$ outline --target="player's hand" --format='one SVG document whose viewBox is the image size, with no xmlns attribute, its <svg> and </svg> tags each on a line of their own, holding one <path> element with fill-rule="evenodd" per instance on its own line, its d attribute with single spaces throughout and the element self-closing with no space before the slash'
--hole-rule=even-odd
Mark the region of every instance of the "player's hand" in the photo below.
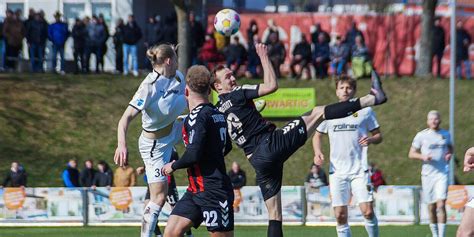
<svg viewBox="0 0 474 237">
<path fill-rule="evenodd" d="M 432 156 L 430 155 L 422 155 L 421 157 L 423 161 L 431 161 L 432 160 Z"/>
<path fill-rule="evenodd" d="M 323 156 L 322 152 L 315 152 L 314 159 L 314 164 L 315 164 L 319 166 L 321 166 L 324 162 L 324 154 Z"/>
<path fill-rule="evenodd" d="M 127 165 L 128 163 L 128 151 L 126 146 L 120 145 L 116 148 L 116 149 L 114 157 L 114 161 L 116 165 L 123 166 Z"/>
<path fill-rule="evenodd" d="M 257 43 L 255 46 L 257 54 L 258 54 L 260 58 L 265 57 L 269 56 L 268 55 L 268 49 L 266 45 L 262 43 Z"/>
<path fill-rule="evenodd" d="M 448 153 L 445 155 L 445 159 L 447 162 L 451 160 L 452 156 L 452 153 Z"/>
<path fill-rule="evenodd" d="M 143 175 L 141 174 L 145 173 L 145 167 L 143 166 L 139 167 L 136 169 L 137 176 L 138 175 Z"/>
<path fill-rule="evenodd" d="M 371 144 L 371 140 L 370 137 L 366 136 L 364 136 L 360 138 L 359 141 L 358 141 L 361 146 L 369 146 L 367 145 Z"/>
<path fill-rule="evenodd" d="M 162 174 L 165 175 L 169 176 L 175 171 L 172 168 L 172 164 L 176 161 L 174 161 L 167 163 L 162 169 Z"/>
<path fill-rule="evenodd" d="M 474 171 L 474 150 L 473 148 L 471 148 L 466 151 L 466 153 L 464 159 L 464 172 Z"/>
</svg>

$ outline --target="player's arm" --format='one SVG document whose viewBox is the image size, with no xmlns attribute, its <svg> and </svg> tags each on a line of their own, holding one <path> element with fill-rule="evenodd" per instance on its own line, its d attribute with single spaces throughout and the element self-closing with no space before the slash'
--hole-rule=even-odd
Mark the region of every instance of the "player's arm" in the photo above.
<svg viewBox="0 0 474 237">
<path fill-rule="evenodd" d="M 266 45 L 264 44 L 260 43 L 256 45 L 256 50 L 258 55 L 259 55 L 263 70 L 263 83 L 259 85 L 258 92 L 258 96 L 261 97 L 270 94 L 274 92 L 278 89 L 278 84 L 275 72 L 268 55 L 268 50 Z"/>
<path fill-rule="evenodd" d="M 124 113 L 119 121 L 117 131 L 117 142 L 118 140 L 117 146 L 114 157 L 114 163 L 120 165 L 120 166 L 124 166 L 128 161 L 128 153 L 126 141 L 126 136 L 129 125 L 132 120 L 138 115 L 140 111 L 135 108 L 131 106 L 128 106 Z"/>
<path fill-rule="evenodd" d="M 322 152 L 321 145 L 321 141 L 323 134 L 322 132 L 316 131 L 314 135 L 312 140 L 314 153 L 314 164 L 321 166 L 323 164 L 324 160 L 324 155 Z"/>
<path fill-rule="evenodd" d="M 379 128 L 377 128 L 371 131 L 371 136 L 364 136 L 359 139 L 359 144 L 363 146 L 367 146 L 370 144 L 378 144 L 382 142 L 383 138 L 382 139 L 382 134 Z"/>
<path fill-rule="evenodd" d="M 429 155 L 425 155 L 421 154 L 420 149 L 416 149 L 418 148 L 412 146 L 410 149 L 408 157 L 411 159 L 415 159 L 424 161 L 428 161 L 432 159 L 433 158 Z"/>
</svg>

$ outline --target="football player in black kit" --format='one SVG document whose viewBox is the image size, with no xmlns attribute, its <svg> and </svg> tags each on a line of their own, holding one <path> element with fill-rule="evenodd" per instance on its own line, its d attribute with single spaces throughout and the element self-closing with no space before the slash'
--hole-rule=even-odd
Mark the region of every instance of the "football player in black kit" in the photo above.
<svg viewBox="0 0 474 237">
<path fill-rule="evenodd" d="M 185 194 L 177 203 L 168 220 L 164 236 L 169 237 L 182 236 L 185 230 L 193 226 L 197 228 L 203 220 L 211 236 L 216 237 L 228 237 L 233 236 L 234 216 L 232 205 L 234 200 L 233 188 L 230 179 L 226 173 L 224 157 L 232 148 L 231 142 L 227 130 L 227 126 L 224 114 L 220 112 L 209 102 L 208 97 L 210 90 L 210 73 L 205 66 L 193 66 L 187 71 L 185 96 L 188 102 L 189 114 L 184 121 L 183 130 L 183 138 L 186 148 L 185 152 L 179 160 L 168 163 L 163 168 L 163 173 L 170 176 L 175 170 L 187 168 L 189 185 Z"/>
<path fill-rule="evenodd" d="M 313 134 L 318 125 L 325 119 L 343 118 L 363 108 L 385 103 L 387 99 L 383 90 L 377 74 L 373 71 L 371 91 L 369 95 L 344 102 L 325 106 L 318 106 L 289 123 L 281 129 L 277 129 L 275 125 L 265 120 L 255 108 L 253 99 L 273 93 L 278 89 L 277 79 L 268 56 L 267 46 L 263 44 L 257 44 L 256 49 L 261 61 L 264 74 L 263 83 L 258 85 L 248 85 L 238 86 L 231 70 L 223 66 L 217 66 L 213 71 L 211 86 L 219 95 L 219 101 L 216 105 L 221 112 L 225 113 L 228 125 L 228 132 L 231 138 L 239 147 L 243 149 L 249 161 L 256 171 L 256 177 L 267 207 L 269 215 L 269 224 L 267 233 L 268 237 L 278 237 L 283 236 L 282 228 L 281 191 L 284 162 L 300 147 L 305 143 L 309 135 Z"/>
</svg>

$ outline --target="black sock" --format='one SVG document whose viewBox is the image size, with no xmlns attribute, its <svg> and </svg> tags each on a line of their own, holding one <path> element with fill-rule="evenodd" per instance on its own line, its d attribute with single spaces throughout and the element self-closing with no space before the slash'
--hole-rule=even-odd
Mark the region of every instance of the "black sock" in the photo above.
<svg viewBox="0 0 474 237">
<path fill-rule="evenodd" d="M 342 118 L 346 117 L 356 112 L 361 109 L 361 105 L 359 100 L 357 97 L 356 99 L 352 99 L 348 101 L 336 103 L 335 104 L 327 105 L 325 108 L 324 114 L 324 118 L 327 120 L 333 119 Z"/>
<path fill-rule="evenodd" d="M 161 235 L 162 234 L 158 225 L 158 222 L 155 228 L 154 233 L 156 235 Z"/>
<path fill-rule="evenodd" d="M 191 236 L 192 235 L 192 231 L 191 230 L 187 230 L 189 231 L 186 231 L 186 236 Z"/>
<path fill-rule="evenodd" d="M 283 237 L 282 226 L 282 222 L 280 221 L 274 220 L 270 220 L 269 223 L 267 235 L 267 237 Z"/>
</svg>

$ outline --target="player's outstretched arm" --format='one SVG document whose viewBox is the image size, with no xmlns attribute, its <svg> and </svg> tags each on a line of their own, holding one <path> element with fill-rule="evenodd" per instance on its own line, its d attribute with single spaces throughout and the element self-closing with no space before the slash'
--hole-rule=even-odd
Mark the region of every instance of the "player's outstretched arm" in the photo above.
<svg viewBox="0 0 474 237">
<path fill-rule="evenodd" d="M 260 97 L 263 96 L 270 94 L 274 92 L 278 89 L 278 84 L 275 72 L 268 55 L 268 49 L 266 45 L 262 43 L 258 43 L 256 46 L 256 50 L 262 64 L 263 72 L 263 83 L 259 85 L 259 89 L 258 94 Z"/>
<path fill-rule="evenodd" d="M 114 160 L 115 164 L 122 166 L 126 165 L 128 161 L 128 153 L 126 141 L 126 135 L 130 122 L 139 114 L 138 110 L 130 106 L 128 106 L 121 118 L 118 124 L 117 133 L 117 138 L 118 142 L 114 157 Z"/>
<path fill-rule="evenodd" d="M 474 147 L 470 147 L 466 152 L 464 160 L 464 172 L 474 171 Z"/>
<path fill-rule="evenodd" d="M 321 166 L 323 164 L 324 160 L 324 154 L 322 153 L 321 146 L 321 142 L 322 136 L 323 134 L 317 131 L 316 131 L 314 135 L 312 140 L 313 144 L 314 156 L 314 164 Z"/>
<path fill-rule="evenodd" d="M 422 155 L 420 151 L 417 149 L 413 147 L 411 147 L 408 155 L 410 159 L 416 159 L 424 161 L 428 161 L 432 159 L 433 158 L 429 155 Z"/>
</svg>

